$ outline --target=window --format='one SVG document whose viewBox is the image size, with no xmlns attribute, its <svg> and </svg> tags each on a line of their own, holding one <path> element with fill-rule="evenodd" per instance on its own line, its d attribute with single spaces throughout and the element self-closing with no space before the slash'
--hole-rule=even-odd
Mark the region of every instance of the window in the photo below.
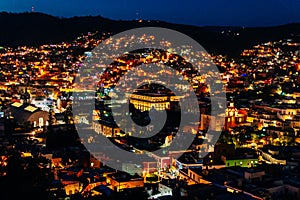
<svg viewBox="0 0 300 200">
<path fill-rule="evenodd" d="M 39 118 L 39 125 L 40 127 L 44 126 L 43 118 Z"/>
</svg>

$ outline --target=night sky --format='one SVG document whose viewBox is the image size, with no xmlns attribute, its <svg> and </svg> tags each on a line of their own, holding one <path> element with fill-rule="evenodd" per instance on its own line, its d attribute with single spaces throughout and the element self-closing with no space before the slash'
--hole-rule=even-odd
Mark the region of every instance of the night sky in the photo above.
<svg viewBox="0 0 300 200">
<path fill-rule="evenodd" d="M 201 26 L 206 25 L 245 26 L 268 26 L 284 24 L 294 22 L 300 22 L 300 0 L 212 0 L 174 0 L 170 1 L 158 0 L 111 0 L 107 1 L 95 0 L 0 0 L 0 11 L 17 12 L 31 11 L 33 5 L 36 12 L 41 12 L 57 16 L 70 17 L 74 16 L 99 15 L 107 18 L 128 20 L 137 18 L 149 20 L 161 20 L 175 23 L 197 25 Z"/>
</svg>

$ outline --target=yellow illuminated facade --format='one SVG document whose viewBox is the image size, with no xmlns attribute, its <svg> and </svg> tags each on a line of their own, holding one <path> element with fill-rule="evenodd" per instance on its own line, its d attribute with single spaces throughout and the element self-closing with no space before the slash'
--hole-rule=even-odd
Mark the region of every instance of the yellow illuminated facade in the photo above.
<svg viewBox="0 0 300 200">
<path fill-rule="evenodd" d="M 130 103 L 134 105 L 135 108 L 141 110 L 142 112 L 144 111 L 148 111 L 152 109 L 161 110 L 170 110 L 171 106 L 171 102 L 178 102 L 181 97 L 175 96 L 155 96 L 147 95 L 135 94 L 131 94 L 130 97 Z"/>
</svg>

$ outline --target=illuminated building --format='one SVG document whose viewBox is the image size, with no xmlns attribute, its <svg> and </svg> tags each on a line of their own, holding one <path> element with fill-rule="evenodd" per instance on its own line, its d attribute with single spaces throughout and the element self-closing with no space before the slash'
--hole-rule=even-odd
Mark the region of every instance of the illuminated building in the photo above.
<svg viewBox="0 0 300 200">
<path fill-rule="evenodd" d="M 157 175 L 153 173 L 152 174 L 148 174 L 144 176 L 144 182 L 147 183 L 159 183 L 161 180 L 160 176 Z"/>
<path fill-rule="evenodd" d="M 223 119 L 224 121 L 224 117 L 220 116 L 213 116 L 206 114 L 201 114 L 201 123 L 200 130 L 204 130 L 208 128 L 209 126 L 210 130 L 219 131 L 221 131 L 223 127 L 221 125 Z"/>
<path fill-rule="evenodd" d="M 172 162 L 174 167 L 175 165 L 177 169 L 181 169 L 196 168 L 202 168 L 203 166 L 203 159 L 201 158 L 199 158 L 199 156 L 198 152 L 186 151 L 186 152 L 182 154 L 179 158 L 172 158 Z"/>
<path fill-rule="evenodd" d="M 158 192 L 160 193 L 151 194 L 149 198 L 150 199 L 157 199 L 158 197 L 167 196 L 172 196 L 172 188 L 169 187 L 160 183 L 158 185 Z"/>
<path fill-rule="evenodd" d="M 142 94 L 144 95 L 138 94 L 131 94 L 130 97 L 130 103 L 133 104 L 136 109 L 138 109 L 143 112 L 144 111 L 148 111 L 152 109 L 153 108 L 157 110 L 170 110 L 172 107 L 172 102 L 178 102 L 180 97 L 175 96 L 171 96 L 155 94 Z"/>
<path fill-rule="evenodd" d="M 39 108 L 29 104 L 24 104 L 16 102 L 14 102 L 14 103 L 10 105 L 6 111 L 7 114 L 14 117 L 19 125 L 32 127 L 33 128 L 43 128 L 48 125 L 48 122 L 49 116 L 48 112 L 40 110 Z"/>
<path fill-rule="evenodd" d="M 226 130 L 232 127 L 234 127 L 238 124 L 243 123 L 247 120 L 246 119 L 247 116 L 245 112 L 239 112 L 239 111 L 234 105 L 233 101 L 231 101 L 225 112 L 225 128 Z"/>
<path fill-rule="evenodd" d="M 258 158 L 228 158 L 227 160 L 226 158 L 225 165 L 227 167 L 237 166 L 244 167 L 248 167 L 248 168 L 257 166 L 258 162 Z"/>
<path fill-rule="evenodd" d="M 198 168 L 194 169 L 193 168 L 189 168 L 187 172 L 187 176 L 196 183 L 201 184 L 210 184 L 212 183 L 203 179 L 202 178 L 201 174 L 203 173 L 203 170 Z"/>
<path fill-rule="evenodd" d="M 158 171 L 158 166 L 157 162 L 143 162 L 144 168 L 143 172 L 145 176 L 145 174 L 148 174 L 153 173 Z"/>
<path fill-rule="evenodd" d="M 61 183 L 63 183 L 66 194 L 67 195 L 71 195 L 81 192 L 81 191 L 83 188 L 82 182 L 81 184 L 79 181 L 64 181 Z"/>
<path fill-rule="evenodd" d="M 225 111 L 225 115 L 212 116 L 207 114 L 202 114 L 201 117 L 201 124 L 200 129 L 203 130 L 208 129 L 206 128 L 210 127 L 210 130 L 216 131 L 227 130 L 236 126 L 239 124 L 245 123 L 246 121 L 247 115 L 245 111 L 239 110 L 235 107 L 233 102 L 231 101 L 227 107 Z M 221 124 L 224 124 L 224 127 L 221 126 Z"/>
<path fill-rule="evenodd" d="M 172 159 L 168 156 L 166 156 L 164 157 L 153 154 L 152 153 L 150 157 L 154 158 L 156 160 L 158 169 L 159 170 L 165 171 L 169 166 L 170 168 L 171 162 L 172 164 Z"/>
<path fill-rule="evenodd" d="M 258 151 L 263 159 L 267 161 L 272 164 L 275 164 L 286 165 L 287 162 L 286 159 L 280 159 L 278 155 L 279 155 L 279 150 L 275 149 L 264 148 L 262 149 L 258 149 Z"/>
<path fill-rule="evenodd" d="M 121 191 L 124 189 L 137 188 L 139 187 L 140 188 L 144 187 L 144 178 L 141 178 L 143 177 L 137 175 L 131 176 L 130 174 L 123 172 L 115 172 L 117 173 L 108 174 L 106 179 L 107 183 L 112 190 L 120 192 Z"/>
<path fill-rule="evenodd" d="M 93 121 L 92 123 L 92 127 L 94 131 L 98 134 L 102 134 L 106 136 L 107 137 L 113 137 L 120 133 L 120 129 L 116 124 L 108 122 L 109 121 L 100 120 L 98 121 Z"/>
</svg>

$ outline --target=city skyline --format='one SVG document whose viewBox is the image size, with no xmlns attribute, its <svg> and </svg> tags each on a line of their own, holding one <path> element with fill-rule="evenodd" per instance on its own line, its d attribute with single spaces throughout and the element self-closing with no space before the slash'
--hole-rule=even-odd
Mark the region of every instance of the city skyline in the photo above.
<svg viewBox="0 0 300 200">
<path fill-rule="evenodd" d="M 99 199 L 197 200 L 201 199 L 212 200 L 236 199 L 253 200 L 300 200 L 300 16 L 296 14 L 300 0 L 274 1 L 230 1 L 199 2 L 188 0 L 183 3 L 178 1 L 166 2 L 139 2 L 135 0 L 127 4 L 122 0 L 103 3 L 94 0 L 80 1 L 14 0 L 0 3 L 0 22 L 4 25 L 0 33 L 0 199 L 89 200 Z M 202 27 L 200 23 L 216 23 L 214 26 Z M 259 26 L 269 27 L 243 27 L 244 24 Z M 189 26 L 195 22 L 197 26 Z"/>
</svg>

